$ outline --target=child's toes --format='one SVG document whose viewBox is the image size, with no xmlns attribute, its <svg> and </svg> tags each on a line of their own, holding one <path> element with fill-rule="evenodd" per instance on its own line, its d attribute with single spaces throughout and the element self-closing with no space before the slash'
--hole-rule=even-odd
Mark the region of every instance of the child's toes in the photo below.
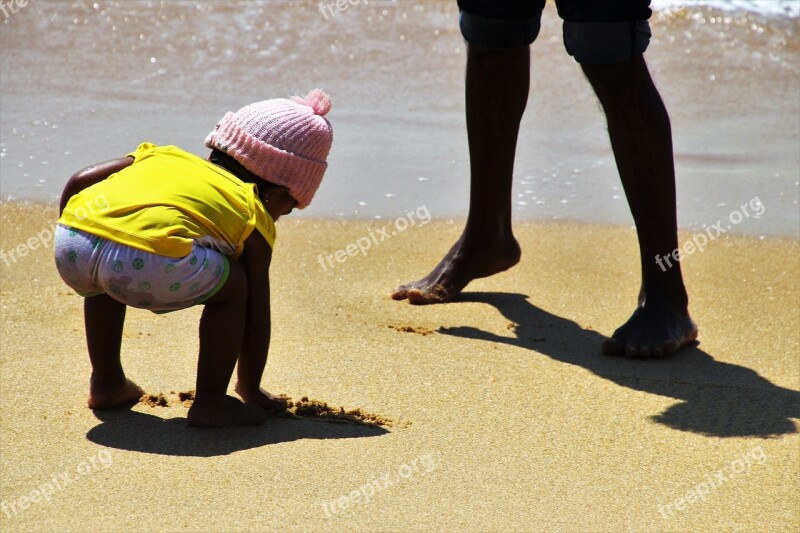
<svg viewBox="0 0 800 533">
<path fill-rule="evenodd" d="M 87 403 L 89 408 L 97 410 L 110 409 L 134 402 L 138 401 L 144 393 L 143 389 L 126 377 L 125 383 L 121 386 L 105 386 L 96 382 L 91 384 L 89 397 Z"/>
<path fill-rule="evenodd" d="M 267 420 L 267 413 L 261 408 L 257 406 L 243 403 L 237 399 L 227 395 L 210 399 L 196 399 L 188 413 L 187 420 L 190 425 L 200 427 L 227 427 L 261 425 Z"/>
</svg>

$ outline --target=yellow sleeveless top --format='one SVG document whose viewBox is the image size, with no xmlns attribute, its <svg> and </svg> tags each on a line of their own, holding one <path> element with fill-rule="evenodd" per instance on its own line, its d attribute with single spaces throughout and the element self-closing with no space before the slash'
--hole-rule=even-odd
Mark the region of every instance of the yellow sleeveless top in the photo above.
<svg viewBox="0 0 800 533">
<path fill-rule="evenodd" d="M 131 156 L 135 159 L 131 165 L 70 198 L 58 222 L 128 246 L 169 257 L 184 257 L 190 253 L 193 241 L 204 247 L 213 248 L 235 259 L 242 253 L 244 243 L 255 228 L 273 248 L 276 237 L 275 223 L 259 199 L 256 185 L 244 182 L 223 168 L 174 146 L 159 146 L 143 142 Z"/>
</svg>

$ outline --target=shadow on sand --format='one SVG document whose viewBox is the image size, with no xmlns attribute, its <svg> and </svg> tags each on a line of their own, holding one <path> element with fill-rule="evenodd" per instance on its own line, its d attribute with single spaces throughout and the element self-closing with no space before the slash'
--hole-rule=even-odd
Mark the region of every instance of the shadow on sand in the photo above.
<svg viewBox="0 0 800 533">
<path fill-rule="evenodd" d="M 109 411 L 95 411 L 95 415 L 103 422 L 86 433 L 88 440 L 107 447 L 163 455 L 207 457 L 225 455 L 242 450 L 302 439 L 335 439 L 373 437 L 385 434 L 390 431 L 378 426 L 342 423 L 338 424 L 310 419 L 271 418 L 262 426 L 231 428 L 196 428 L 189 426 L 184 417 L 167 419 L 127 409 L 116 409 Z"/>
<path fill-rule="evenodd" d="M 515 324 L 515 337 L 505 337 L 470 327 L 439 328 L 438 333 L 500 343 L 529 349 L 562 362 L 583 367 L 600 377 L 625 387 L 682 400 L 660 414 L 650 417 L 656 422 L 679 430 L 719 437 L 751 436 L 763 438 L 798 432 L 791 418 L 800 419 L 800 392 L 777 386 L 746 367 L 717 361 L 709 354 L 695 346 L 687 347 L 670 357 L 645 360 L 606 356 L 601 353 L 600 346 L 605 337 L 594 331 L 583 329 L 574 322 L 549 313 L 531 304 L 523 293 L 463 293 L 450 304 L 461 302 L 477 302 L 495 306 L 502 315 Z"/>
</svg>

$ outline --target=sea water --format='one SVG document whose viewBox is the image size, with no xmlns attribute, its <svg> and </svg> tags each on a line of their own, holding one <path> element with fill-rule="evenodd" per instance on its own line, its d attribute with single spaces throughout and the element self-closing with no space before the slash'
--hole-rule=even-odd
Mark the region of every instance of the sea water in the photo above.
<svg viewBox="0 0 800 533">
<path fill-rule="evenodd" d="M 69 175 L 92 163 L 125 155 L 143 141 L 176 145 L 205 156 L 204 138 L 223 114 L 253 101 L 299 94 L 320 86 L 331 94 L 334 142 L 325 179 L 312 205 L 298 216 L 395 218 L 424 205 L 434 218 L 463 218 L 468 210 L 469 159 L 464 118 L 464 67 L 466 50 L 459 31 L 456 1 L 351 1 L 342 9 L 320 1 L 81 1 L 32 0 L 0 19 L 0 198 L 5 201 L 56 201 Z M 731 225 L 731 231 L 762 235 L 798 236 L 800 175 L 800 1 L 692 1 L 654 0 L 653 39 L 645 56 L 671 116 L 676 159 L 679 224 L 687 229 L 712 225 L 757 199 L 764 208 Z M 610 150 L 604 116 L 578 65 L 564 52 L 560 21 L 551 2 L 547 4 L 540 36 L 532 48 L 530 97 L 520 133 L 514 176 L 513 205 L 515 219 L 573 220 L 630 225 L 632 221 Z"/>
</svg>

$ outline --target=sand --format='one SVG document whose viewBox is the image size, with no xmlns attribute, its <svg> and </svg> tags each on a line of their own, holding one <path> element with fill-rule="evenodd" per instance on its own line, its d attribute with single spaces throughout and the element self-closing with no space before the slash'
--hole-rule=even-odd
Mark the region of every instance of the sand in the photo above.
<svg viewBox="0 0 800 533">
<path fill-rule="evenodd" d="M 398 422 L 381 415 L 367 412 L 359 408 L 347 409 L 343 406 L 336 406 L 330 405 L 326 402 L 305 397 L 295 400 L 285 395 L 278 395 L 286 399 L 287 405 L 285 410 L 275 414 L 279 417 L 303 420 L 314 420 L 318 422 L 326 422 L 389 428 L 396 426 L 408 426 L 411 422 Z M 149 407 L 167 407 L 179 404 L 189 409 L 195 400 L 195 390 L 176 392 L 171 390 L 169 395 L 162 393 L 146 393 L 139 399 L 139 403 Z"/>
<path fill-rule="evenodd" d="M 637 295 L 638 267 L 634 233 L 626 227 L 522 223 L 515 227 L 524 252 L 521 264 L 506 273 L 473 283 L 456 303 L 419 308 L 388 299 L 392 286 L 425 274 L 456 237 L 461 224 L 438 220 L 400 232 L 378 246 L 323 271 L 316 256 L 341 250 L 376 226 L 375 221 L 281 220 L 273 270 L 273 341 L 263 385 L 273 393 L 316 400 L 404 423 L 392 425 L 332 424 L 312 418 L 272 418 L 263 427 L 213 430 L 190 428 L 184 420 L 194 383 L 199 308 L 163 316 L 130 309 L 122 348 L 126 371 L 156 401 L 126 410 L 94 413 L 85 407 L 89 370 L 83 337 L 81 300 L 58 279 L 42 232 L 53 224 L 54 208 L 0 204 L 0 247 L 5 251 L 23 245 L 8 266 L 0 259 L 1 356 L 0 527 L 3 531 L 409 531 L 797 531 L 800 505 L 800 364 L 800 245 L 797 240 L 724 236 L 684 260 L 692 313 L 700 328 L 700 344 L 661 361 L 636 361 L 600 355 L 600 341 L 627 318 Z"/>
</svg>

